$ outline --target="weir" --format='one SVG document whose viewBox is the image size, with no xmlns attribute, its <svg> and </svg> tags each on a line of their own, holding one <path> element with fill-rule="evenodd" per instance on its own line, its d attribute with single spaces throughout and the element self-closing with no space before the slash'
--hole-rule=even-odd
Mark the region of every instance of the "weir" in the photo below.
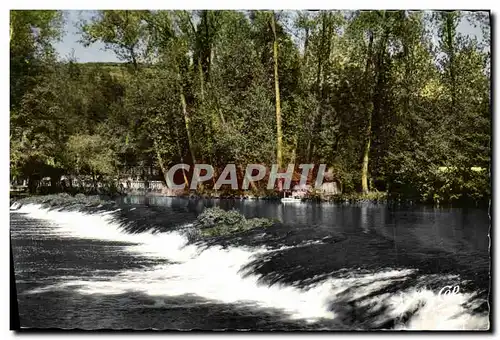
<svg viewBox="0 0 500 340">
<path fill-rule="evenodd" d="M 280 311 L 280 320 L 301 321 L 313 327 L 332 329 L 364 328 L 423 329 L 482 329 L 488 328 L 488 317 L 465 307 L 467 303 L 480 301 L 475 291 L 462 291 L 458 294 L 441 298 L 434 288 L 459 278 L 454 274 L 435 275 L 410 268 L 390 266 L 375 266 L 371 268 L 357 268 L 352 265 L 331 261 L 340 254 L 332 249 L 342 250 L 346 235 L 305 238 L 281 225 L 265 233 L 241 235 L 230 240 L 219 238 L 203 243 L 191 244 L 182 230 L 189 225 L 174 222 L 164 226 L 159 218 L 163 211 L 149 208 L 125 206 L 113 211 L 89 212 L 47 209 L 37 205 L 25 204 L 15 213 L 50 222 L 51 228 L 39 232 L 53 234 L 62 239 L 83 239 L 125 243 L 120 249 L 134 256 L 167 262 L 138 269 L 122 270 L 107 278 L 62 278 L 55 283 L 29 291 L 24 294 L 37 294 L 69 290 L 85 295 L 118 295 L 138 293 L 154 298 L 176 297 L 189 295 L 220 303 L 252 309 L 271 309 Z M 314 254 L 312 259 L 293 256 L 293 251 L 302 254 Z"/>
</svg>

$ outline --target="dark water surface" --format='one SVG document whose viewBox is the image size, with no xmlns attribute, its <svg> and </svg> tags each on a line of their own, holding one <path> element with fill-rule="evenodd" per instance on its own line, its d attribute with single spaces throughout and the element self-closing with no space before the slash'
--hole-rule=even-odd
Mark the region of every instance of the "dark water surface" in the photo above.
<svg viewBox="0 0 500 340">
<path fill-rule="evenodd" d="M 375 204 L 343 205 L 304 203 L 285 204 L 269 201 L 195 200 L 158 197 L 125 197 L 119 202 L 121 209 L 107 218 L 75 212 L 58 212 L 42 213 L 34 207 L 24 207 L 18 212 L 11 212 L 11 232 L 21 324 L 25 327 L 144 329 L 251 329 L 255 330 L 370 329 L 488 329 L 489 265 L 489 216 L 486 210 L 422 207 L 398 208 Z M 186 247 L 183 230 L 206 207 L 217 205 L 224 209 L 236 208 L 247 217 L 266 217 L 280 221 L 272 227 L 214 239 Z M 459 286 L 460 292 L 455 296 L 438 295 L 445 286 Z"/>
</svg>

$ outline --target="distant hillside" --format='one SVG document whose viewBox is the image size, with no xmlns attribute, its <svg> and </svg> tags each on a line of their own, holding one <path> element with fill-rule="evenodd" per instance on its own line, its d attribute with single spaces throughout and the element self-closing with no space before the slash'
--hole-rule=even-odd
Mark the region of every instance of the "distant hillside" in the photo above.
<svg viewBox="0 0 500 340">
<path fill-rule="evenodd" d="M 77 63 L 83 68 L 81 69 L 86 69 L 97 68 L 107 70 L 110 74 L 111 75 L 115 77 L 120 78 L 124 77 L 126 71 L 128 66 L 129 68 L 129 64 L 124 62 L 120 63 L 121 62 L 87 62 L 85 63 Z"/>
<path fill-rule="evenodd" d="M 80 64 L 78 65 L 92 66 L 111 67 L 117 67 L 122 68 L 127 66 L 128 64 L 125 62 L 82 62 L 77 64 Z"/>
<path fill-rule="evenodd" d="M 129 75 L 128 68 L 132 67 L 130 63 L 122 62 L 87 62 L 83 63 L 77 63 L 81 68 L 82 70 L 87 71 L 96 68 L 108 71 L 110 75 L 120 79 L 122 79 L 128 75 Z M 150 69 L 150 65 L 144 64 L 140 65 L 141 70 L 146 70 Z"/>
</svg>

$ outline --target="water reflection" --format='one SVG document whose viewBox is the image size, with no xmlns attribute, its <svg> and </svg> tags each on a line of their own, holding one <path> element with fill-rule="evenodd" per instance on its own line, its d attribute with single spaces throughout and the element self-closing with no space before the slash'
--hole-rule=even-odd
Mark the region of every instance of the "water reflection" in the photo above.
<svg viewBox="0 0 500 340">
<path fill-rule="evenodd" d="M 361 221 L 360 225 L 363 231 L 363 232 L 368 233 L 369 229 L 368 222 L 368 206 L 365 205 L 361 207 Z"/>
</svg>

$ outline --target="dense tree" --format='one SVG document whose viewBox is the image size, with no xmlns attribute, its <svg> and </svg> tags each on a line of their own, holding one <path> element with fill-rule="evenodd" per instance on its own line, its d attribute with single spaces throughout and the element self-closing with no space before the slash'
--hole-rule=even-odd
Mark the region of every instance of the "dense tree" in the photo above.
<svg viewBox="0 0 500 340">
<path fill-rule="evenodd" d="M 150 177 L 158 172 L 165 181 L 168 168 L 177 163 L 208 163 L 213 165 L 217 176 L 227 163 L 236 163 L 240 178 L 247 163 L 274 164 L 326 163 L 345 192 L 383 191 L 395 196 L 435 202 L 463 199 L 484 200 L 490 197 L 491 146 L 489 16 L 478 12 L 365 11 L 161 11 L 103 11 L 94 12 L 92 18 L 80 23 L 81 42 L 87 46 L 99 40 L 124 63 L 115 64 L 95 63 L 81 64 L 71 58 L 57 62 L 50 43 L 60 35 L 62 13 L 54 11 L 12 11 L 10 28 L 11 44 L 11 171 L 13 178 L 29 179 L 33 186 L 44 177 L 50 177 L 55 184 L 63 174 L 72 178 L 86 176 L 95 183 L 130 175 Z M 471 38 L 458 30 L 459 23 L 466 20 L 483 31 L 483 39 Z M 202 191 L 213 186 L 215 181 L 197 189 Z M 189 185 L 188 174 L 184 173 L 184 181 Z M 251 190 L 263 190 L 255 184 Z"/>
</svg>

